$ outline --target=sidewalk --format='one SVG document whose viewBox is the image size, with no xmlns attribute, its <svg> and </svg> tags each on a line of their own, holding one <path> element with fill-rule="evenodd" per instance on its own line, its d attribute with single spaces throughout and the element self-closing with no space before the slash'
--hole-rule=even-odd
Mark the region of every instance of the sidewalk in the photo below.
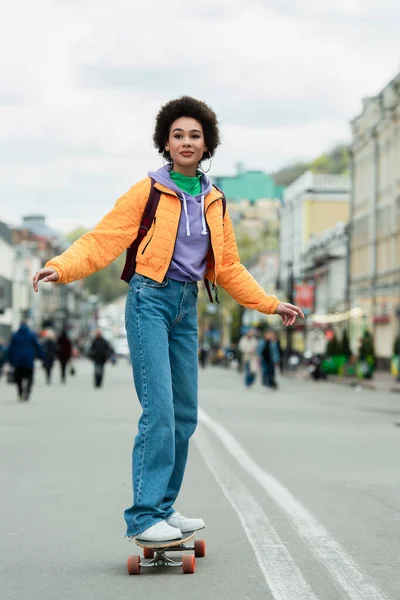
<svg viewBox="0 0 400 600">
<path fill-rule="evenodd" d="M 354 377 L 329 376 L 330 381 L 343 385 L 356 386 L 358 385 L 366 389 L 382 392 L 387 392 L 400 393 L 400 382 L 397 382 L 388 372 L 376 372 L 372 380 L 364 380 Z"/>
<path fill-rule="evenodd" d="M 400 393 L 400 382 L 397 382 L 388 372 L 376 372 L 373 379 L 369 380 L 363 380 L 356 377 L 347 377 L 335 375 L 329 375 L 328 380 L 329 382 L 352 387 L 360 386 L 362 388 L 380 392 L 387 392 Z M 294 372 L 285 371 L 285 376 L 301 380 L 309 378 L 309 375 L 306 369 L 300 369 Z"/>
</svg>

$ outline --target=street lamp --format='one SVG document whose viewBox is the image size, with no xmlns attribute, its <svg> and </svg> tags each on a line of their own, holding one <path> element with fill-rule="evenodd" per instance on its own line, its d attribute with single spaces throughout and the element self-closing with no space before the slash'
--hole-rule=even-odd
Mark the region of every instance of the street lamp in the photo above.
<svg viewBox="0 0 400 600">
<path fill-rule="evenodd" d="M 293 264 L 291 261 L 287 263 L 288 272 L 287 287 L 287 294 L 288 302 L 292 304 L 294 303 L 294 281 Z M 287 349 L 286 347 L 287 353 L 288 358 L 292 351 L 292 335 L 293 331 L 292 326 L 286 328 Z"/>
</svg>

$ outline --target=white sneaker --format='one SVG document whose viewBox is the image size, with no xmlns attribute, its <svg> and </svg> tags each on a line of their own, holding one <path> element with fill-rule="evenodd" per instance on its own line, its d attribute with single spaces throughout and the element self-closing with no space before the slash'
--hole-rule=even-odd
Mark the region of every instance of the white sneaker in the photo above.
<svg viewBox="0 0 400 600">
<path fill-rule="evenodd" d="M 159 522 L 144 531 L 136 536 L 134 537 L 141 541 L 159 542 L 176 540 L 182 538 L 182 534 L 179 528 L 171 526 L 164 520 L 164 521 Z"/>
<path fill-rule="evenodd" d="M 205 524 L 203 520 L 199 518 L 186 518 L 176 511 L 166 520 L 167 524 L 173 527 L 179 528 L 182 533 L 190 532 L 199 530 L 205 528 Z"/>
</svg>

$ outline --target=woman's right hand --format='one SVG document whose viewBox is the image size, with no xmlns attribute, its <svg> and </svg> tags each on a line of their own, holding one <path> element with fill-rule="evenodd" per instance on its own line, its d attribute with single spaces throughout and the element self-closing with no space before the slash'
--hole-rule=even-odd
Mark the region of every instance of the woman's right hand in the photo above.
<svg viewBox="0 0 400 600">
<path fill-rule="evenodd" d="M 45 282 L 56 282 L 59 278 L 58 274 L 56 270 L 52 268 L 43 268 L 37 271 L 33 279 L 33 288 L 36 293 L 38 290 L 38 283 L 41 279 Z"/>
</svg>

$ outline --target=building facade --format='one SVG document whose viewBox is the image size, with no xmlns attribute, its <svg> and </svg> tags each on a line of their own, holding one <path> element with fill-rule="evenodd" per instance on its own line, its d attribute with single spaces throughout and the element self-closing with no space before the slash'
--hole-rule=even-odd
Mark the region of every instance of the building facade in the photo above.
<svg viewBox="0 0 400 600">
<path fill-rule="evenodd" d="M 14 253 L 12 242 L 12 237 L 11 230 L 5 224 L 0 222 L 0 338 L 7 341 L 12 329 L 12 308 L 13 302 L 12 287 L 13 275 Z"/>
<path fill-rule="evenodd" d="M 25 217 L 21 227 L 12 228 L 0 222 L 0 337 L 7 341 L 12 331 L 17 329 L 22 319 L 26 320 L 37 332 L 50 325 L 59 331 L 66 326 L 72 337 L 77 338 L 88 333 L 94 325 L 94 307 L 88 294 L 83 288 L 83 282 L 79 281 L 66 285 L 41 285 L 38 293 L 33 292 L 32 277 L 51 257 L 62 252 L 68 244 L 58 237 L 56 232 L 47 227 L 43 216 Z"/>
<path fill-rule="evenodd" d="M 233 203 L 248 200 L 251 204 L 255 204 L 261 199 L 273 199 L 282 200 L 283 194 L 285 187 L 276 185 L 272 176 L 260 170 L 245 170 L 243 163 L 237 163 L 237 174 L 230 176 L 215 176 L 212 178 L 214 183 L 223 190 L 227 200 Z"/>
<path fill-rule="evenodd" d="M 279 242 L 280 256 L 280 278 L 282 290 L 286 290 L 291 276 L 296 280 L 301 280 L 303 273 L 302 257 L 306 247 L 310 240 L 339 223 L 347 223 L 349 211 L 350 187 L 350 179 L 347 175 L 316 174 L 308 171 L 285 189 L 283 196 L 283 203 L 280 213 L 280 238 Z"/>
<path fill-rule="evenodd" d="M 352 305 L 360 306 L 368 316 L 352 332 L 353 345 L 366 326 L 373 333 L 378 366 L 388 366 L 396 335 L 400 333 L 400 183 L 400 72 L 377 96 L 364 99 L 362 111 L 352 122 L 352 177 L 353 189 L 351 202 L 350 283 L 350 297 Z"/>
<path fill-rule="evenodd" d="M 340 340 L 344 330 L 348 326 L 349 317 L 348 310 L 348 263 L 347 259 L 348 245 L 348 225 L 339 222 L 335 227 L 328 230 L 319 236 L 314 238 L 308 243 L 302 256 L 303 274 L 303 281 L 312 284 L 314 289 L 313 312 L 307 317 L 306 338 L 305 348 L 315 354 L 325 352 L 327 341 L 326 336 L 328 330 L 334 330 Z"/>
</svg>

